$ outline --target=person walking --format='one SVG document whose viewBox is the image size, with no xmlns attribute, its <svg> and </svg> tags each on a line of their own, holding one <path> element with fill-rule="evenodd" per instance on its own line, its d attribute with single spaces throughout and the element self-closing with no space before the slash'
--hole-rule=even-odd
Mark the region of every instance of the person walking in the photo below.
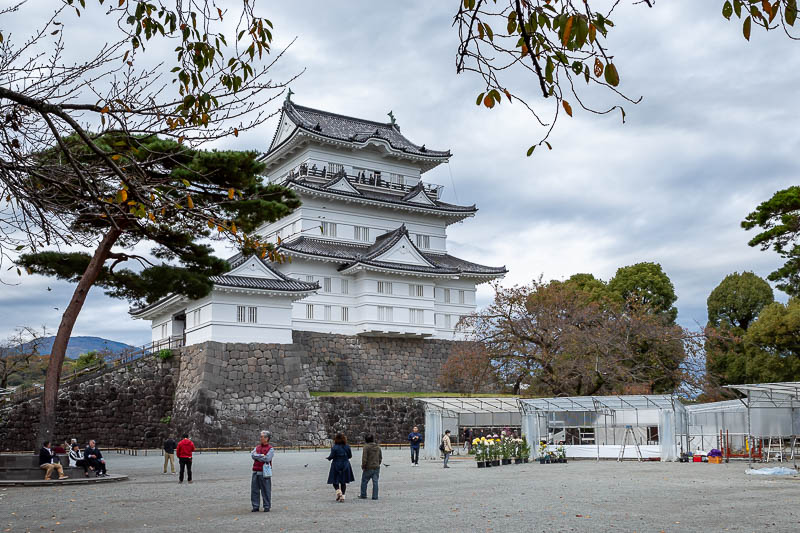
<svg viewBox="0 0 800 533">
<path fill-rule="evenodd" d="M 271 488 L 272 462 L 274 454 L 274 448 L 270 445 L 271 433 L 265 430 L 260 432 L 260 443 L 251 451 L 251 457 L 254 461 L 252 469 L 251 484 L 251 496 L 252 512 L 258 512 L 261 503 L 263 500 L 263 512 L 270 512 L 271 506 Z"/>
<path fill-rule="evenodd" d="M 89 442 L 84 452 L 84 458 L 95 471 L 95 477 L 108 477 L 106 463 L 101 452 L 96 446 L 96 442 L 93 438 Z"/>
<path fill-rule="evenodd" d="M 57 472 L 59 480 L 66 479 L 70 476 L 64 475 L 62 466 L 58 458 L 50 446 L 50 441 L 44 441 L 39 453 L 39 465 L 41 469 L 45 470 L 45 480 L 51 480 L 51 476 L 53 471 Z"/>
<path fill-rule="evenodd" d="M 365 436 L 365 445 L 362 451 L 362 469 L 361 488 L 359 498 L 366 499 L 367 486 L 370 480 L 372 481 L 372 500 L 378 500 L 378 484 L 380 471 L 380 467 L 382 462 L 382 452 L 373 435 L 369 434 Z"/>
<path fill-rule="evenodd" d="M 352 452 L 348 444 L 345 435 L 341 433 L 337 433 L 334 438 L 334 443 L 327 458 L 331 463 L 327 484 L 331 484 L 336 492 L 336 501 L 341 502 L 345 502 L 346 484 L 355 481 L 351 465 L 349 460 L 352 458 Z"/>
<path fill-rule="evenodd" d="M 445 430 L 445 431 L 440 448 L 444 455 L 443 468 L 449 468 L 448 464 L 450 456 L 453 450 L 450 439 L 450 430 Z"/>
<path fill-rule="evenodd" d="M 176 454 L 178 458 L 180 467 L 179 474 L 179 484 L 183 482 L 184 476 L 184 470 L 186 470 L 188 483 L 192 484 L 192 454 L 195 449 L 195 445 L 189 438 L 188 434 L 184 433 L 182 436 L 182 440 L 177 444 L 176 450 Z"/>
<path fill-rule="evenodd" d="M 411 433 L 409 434 L 408 439 L 410 443 L 411 456 L 411 460 L 412 466 L 418 466 L 419 458 L 420 446 L 424 441 L 423 436 L 419 432 L 418 426 L 414 426 Z"/>
<path fill-rule="evenodd" d="M 163 444 L 164 453 L 164 457 L 163 474 L 167 474 L 167 470 L 168 462 L 171 467 L 171 475 L 176 473 L 174 462 L 175 452 L 177 446 L 175 441 L 172 437 L 168 437 Z"/>
</svg>

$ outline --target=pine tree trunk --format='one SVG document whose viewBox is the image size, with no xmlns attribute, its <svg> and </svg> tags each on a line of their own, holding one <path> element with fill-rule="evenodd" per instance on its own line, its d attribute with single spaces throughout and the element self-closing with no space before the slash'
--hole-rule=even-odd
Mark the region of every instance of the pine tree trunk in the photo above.
<svg viewBox="0 0 800 533">
<path fill-rule="evenodd" d="M 56 418 L 56 409 L 61 372 L 69 340 L 76 321 L 90 289 L 97 279 L 108 256 L 113 246 L 121 235 L 121 230 L 112 227 L 101 241 L 98 246 L 75 290 L 71 300 L 64 312 L 52 347 L 47 368 L 44 387 L 43 400 L 38 437 L 38 441 L 53 440 Z"/>
</svg>

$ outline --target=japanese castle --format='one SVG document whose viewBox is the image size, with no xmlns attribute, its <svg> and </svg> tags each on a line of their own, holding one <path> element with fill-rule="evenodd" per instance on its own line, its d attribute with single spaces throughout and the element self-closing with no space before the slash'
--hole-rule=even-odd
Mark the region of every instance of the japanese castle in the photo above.
<svg viewBox="0 0 800 533">
<path fill-rule="evenodd" d="M 447 226 L 475 215 L 478 208 L 441 202 L 442 187 L 422 182 L 422 174 L 449 160 L 451 152 L 435 150 L 413 143 L 403 135 L 390 112 L 391 122 L 385 123 L 344 116 L 298 105 L 286 98 L 270 148 L 263 156 L 267 180 L 293 188 L 303 204 L 287 217 L 261 228 L 258 233 L 278 246 L 278 250 L 290 259 L 279 264 L 239 255 L 229 259 L 231 271 L 213 278 L 214 290 L 200 301 L 174 294 L 148 306 L 130 311 L 133 317 L 151 321 L 153 342 L 157 344 L 179 338 L 188 345 L 209 341 L 251 343 L 292 343 L 292 329 L 336 334 L 451 339 L 460 339 L 464 335 L 454 329 L 460 317 L 475 311 L 476 285 L 504 276 L 506 268 L 485 266 L 447 254 Z"/>
</svg>

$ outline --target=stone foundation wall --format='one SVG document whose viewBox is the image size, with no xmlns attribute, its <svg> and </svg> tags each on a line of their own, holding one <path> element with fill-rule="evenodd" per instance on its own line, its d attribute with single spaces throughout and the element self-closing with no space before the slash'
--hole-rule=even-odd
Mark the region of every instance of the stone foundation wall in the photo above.
<svg viewBox="0 0 800 533">
<path fill-rule="evenodd" d="M 384 399 L 332 397 L 311 398 L 310 391 L 353 392 L 390 391 L 440 391 L 439 374 L 454 345 L 454 341 L 343 336 L 308 332 L 293 332 L 293 344 L 246 344 L 210 342 L 186 347 L 165 363 L 151 355 L 124 367 L 116 368 L 66 386 L 60 393 L 56 436 L 77 438 L 82 442 L 95 437 L 102 446 L 160 446 L 165 435 L 188 432 L 200 447 L 247 445 L 255 441 L 258 429 L 269 429 L 280 444 L 324 444 L 338 431 L 344 431 L 359 441 L 365 432 L 375 432 L 382 442 L 402 442 L 413 424 L 423 425 L 422 406 L 407 399 Z M 39 399 L 18 404 L 0 415 L 0 449 L 23 449 L 38 446 L 33 432 L 38 425 Z M 173 417 L 169 426 L 160 421 L 165 415 Z"/>
<path fill-rule="evenodd" d="M 319 406 L 321 418 L 330 439 L 338 432 L 343 432 L 351 443 L 364 443 L 363 436 L 368 433 L 374 434 L 379 443 L 407 443 L 407 436 L 416 424 L 424 434 L 424 405 L 409 398 L 332 397 L 316 397 L 313 399 Z"/>
<path fill-rule="evenodd" d="M 57 408 L 56 439 L 76 438 L 82 444 L 93 438 L 103 447 L 145 447 L 160 446 L 170 429 L 161 419 L 172 414 L 174 393 L 181 357 L 177 355 L 166 361 L 153 357 L 142 358 L 122 367 L 105 369 L 99 373 L 70 382 L 60 390 Z M 20 403 L 4 411 L 0 423 L 0 450 L 38 449 L 41 445 L 35 433 L 38 427 L 41 399 L 37 397 Z"/>
</svg>

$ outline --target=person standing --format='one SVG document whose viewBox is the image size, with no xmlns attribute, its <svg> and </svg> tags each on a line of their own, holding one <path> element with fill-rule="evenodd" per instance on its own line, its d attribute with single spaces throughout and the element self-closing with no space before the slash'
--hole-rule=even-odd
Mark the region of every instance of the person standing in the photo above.
<svg viewBox="0 0 800 533">
<path fill-rule="evenodd" d="M 334 438 L 334 443 L 327 458 L 331 463 L 327 484 L 331 484 L 336 492 L 336 501 L 341 502 L 345 502 L 346 485 L 355 480 L 351 465 L 349 460 L 352 458 L 352 452 L 348 444 L 345 435 L 341 433 L 337 433 Z"/>
<path fill-rule="evenodd" d="M 80 450 L 78 444 L 76 443 L 72 445 L 72 448 L 69 453 L 69 467 L 81 467 L 84 469 L 84 473 L 85 477 L 89 476 L 88 472 L 89 464 Z"/>
<path fill-rule="evenodd" d="M 453 450 L 450 439 L 450 430 L 445 430 L 440 449 L 443 452 L 444 456 L 443 468 L 449 468 L 448 464 L 450 456 Z"/>
<path fill-rule="evenodd" d="M 41 469 L 45 470 L 45 480 L 51 480 L 52 471 L 56 471 L 60 480 L 69 478 L 63 472 L 63 468 L 58 458 L 55 454 L 50 445 L 50 441 L 44 441 L 39 453 L 39 465 Z"/>
<path fill-rule="evenodd" d="M 182 436 L 182 440 L 177 444 L 176 450 L 176 454 L 178 458 L 180 467 L 179 474 L 179 484 L 183 482 L 184 476 L 184 471 L 186 470 L 188 483 L 192 484 L 192 454 L 195 449 L 195 445 L 189 438 L 188 434 L 184 433 Z"/>
<path fill-rule="evenodd" d="M 89 465 L 95 469 L 95 477 L 107 477 L 108 475 L 105 461 L 102 454 L 96 445 L 96 441 L 92 439 L 89 442 L 84 452 L 84 458 L 88 461 Z"/>
<path fill-rule="evenodd" d="M 370 480 L 372 481 L 372 500 L 378 500 L 378 485 L 380 468 L 382 461 L 382 452 L 380 446 L 374 442 L 374 436 L 370 434 L 365 436 L 365 445 L 362 451 L 362 469 L 361 488 L 359 498 L 366 499 L 366 494 L 367 486 Z"/>
<path fill-rule="evenodd" d="M 175 452 L 177 446 L 175 441 L 172 437 L 168 437 L 164 442 L 163 446 L 164 452 L 164 457 L 163 474 L 167 474 L 167 470 L 168 462 L 171 467 L 171 475 L 176 473 L 174 462 Z"/>
<path fill-rule="evenodd" d="M 472 433 L 470 429 L 471 428 L 465 428 L 464 433 L 464 451 L 468 453 L 471 451 L 472 444 L 471 441 Z"/>
<path fill-rule="evenodd" d="M 408 439 L 410 443 L 411 456 L 411 460 L 412 466 L 418 466 L 419 458 L 420 445 L 424 442 L 423 436 L 419 432 L 418 426 L 414 426 L 411 433 L 409 434 Z"/>
<path fill-rule="evenodd" d="M 260 432 L 260 443 L 255 447 L 251 453 L 251 457 L 254 461 L 252 469 L 251 486 L 251 496 L 252 512 L 259 512 L 260 500 L 263 501 L 263 512 L 270 512 L 271 506 L 271 488 L 272 462 L 274 454 L 274 448 L 270 445 L 271 433 L 265 430 Z"/>
</svg>

